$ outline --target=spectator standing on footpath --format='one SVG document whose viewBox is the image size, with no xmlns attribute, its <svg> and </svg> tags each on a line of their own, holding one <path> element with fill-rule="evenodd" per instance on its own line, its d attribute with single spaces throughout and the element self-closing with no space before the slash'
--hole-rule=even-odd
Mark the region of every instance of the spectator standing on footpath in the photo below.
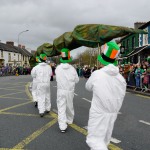
<svg viewBox="0 0 150 150">
<path fill-rule="evenodd" d="M 33 68 L 31 72 L 31 76 L 34 78 L 36 78 L 37 83 L 38 81 L 37 88 L 37 97 L 39 113 L 41 117 L 43 117 L 45 113 L 49 113 L 51 108 L 50 91 L 50 78 L 52 74 L 52 70 L 50 66 L 46 63 L 47 56 L 44 54 L 40 54 L 40 61 L 41 61 L 38 65 Z"/>
<path fill-rule="evenodd" d="M 137 88 L 141 88 L 141 78 L 143 71 L 143 69 L 141 69 L 141 65 L 139 63 L 137 66 L 137 70 L 136 68 L 135 73 L 136 86 L 135 90 L 137 90 Z"/>
<path fill-rule="evenodd" d="M 73 100 L 74 96 L 75 84 L 78 83 L 79 79 L 76 69 L 71 65 L 69 64 L 68 63 L 72 61 L 72 58 L 70 56 L 70 52 L 67 48 L 63 48 L 61 51 L 61 57 L 60 62 L 62 63 L 58 66 L 57 67 L 55 71 L 56 75 L 57 89 L 57 98 L 58 116 L 58 121 L 59 127 L 62 133 L 66 132 L 67 126 L 67 124 L 71 124 L 73 123 L 74 115 L 74 111 Z"/>
<path fill-rule="evenodd" d="M 99 70 L 94 71 L 91 75 L 86 84 L 86 89 L 90 91 L 93 91 L 93 96 L 89 115 L 88 128 L 88 133 L 86 142 L 92 150 L 108 150 L 107 146 L 110 142 L 113 129 L 115 121 L 117 117 L 117 115 L 122 105 L 124 98 L 126 90 L 126 82 L 124 78 L 119 72 L 119 68 L 115 66 L 117 65 L 117 63 L 116 59 L 119 53 L 120 52 L 119 47 L 115 42 L 109 42 L 104 45 L 104 47 L 103 52 L 101 56 L 98 56 L 98 59 L 102 65 L 103 68 Z"/>
</svg>

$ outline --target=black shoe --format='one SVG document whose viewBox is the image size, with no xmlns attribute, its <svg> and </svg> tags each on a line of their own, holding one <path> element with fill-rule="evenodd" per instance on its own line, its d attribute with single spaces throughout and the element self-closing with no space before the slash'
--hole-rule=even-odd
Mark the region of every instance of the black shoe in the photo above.
<svg viewBox="0 0 150 150">
<path fill-rule="evenodd" d="M 43 117 L 44 115 L 44 113 L 42 113 L 41 112 L 40 117 Z"/>
<path fill-rule="evenodd" d="M 67 131 L 65 130 L 61 130 L 61 133 L 65 133 Z"/>
<path fill-rule="evenodd" d="M 34 106 L 37 107 L 38 106 L 38 102 L 34 102 Z"/>
</svg>

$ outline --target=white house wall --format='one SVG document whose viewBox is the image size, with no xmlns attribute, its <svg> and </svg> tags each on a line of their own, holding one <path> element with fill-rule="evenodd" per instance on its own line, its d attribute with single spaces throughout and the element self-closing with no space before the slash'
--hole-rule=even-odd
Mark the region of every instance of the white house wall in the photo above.
<svg viewBox="0 0 150 150">
<path fill-rule="evenodd" d="M 27 56 L 24 56 L 24 62 L 23 59 L 23 55 L 20 54 L 21 53 L 16 53 L 7 51 L 3 51 L 3 57 L 1 57 L 1 50 L 0 52 L 0 59 L 1 59 L 5 60 L 3 62 L 5 66 L 8 64 L 15 65 L 13 64 L 18 65 L 24 65 L 25 61 L 25 57 Z M 11 55 L 11 61 L 9 61 L 9 52 Z M 29 64 L 29 59 L 27 59 L 27 64 Z M 18 60 L 18 56 L 19 54 L 19 59 Z"/>
</svg>

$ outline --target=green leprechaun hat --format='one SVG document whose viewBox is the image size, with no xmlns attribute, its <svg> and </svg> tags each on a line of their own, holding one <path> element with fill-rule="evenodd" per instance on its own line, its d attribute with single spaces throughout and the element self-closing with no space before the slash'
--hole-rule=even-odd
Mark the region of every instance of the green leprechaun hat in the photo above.
<svg viewBox="0 0 150 150">
<path fill-rule="evenodd" d="M 40 58 L 41 62 L 44 62 L 48 59 L 47 58 L 46 54 L 42 53 L 41 55 L 40 53 Z"/>
<path fill-rule="evenodd" d="M 70 53 L 69 49 L 65 48 L 64 47 L 61 51 L 61 55 L 60 62 L 65 63 L 67 63 L 72 62 L 72 58 L 70 57 Z"/>
<path fill-rule="evenodd" d="M 38 56 L 36 56 L 36 61 L 37 63 L 41 62 L 40 57 Z"/>
<path fill-rule="evenodd" d="M 120 52 L 120 50 L 119 46 L 116 44 L 117 43 L 112 41 L 107 43 L 104 45 L 104 47 L 101 57 L 99 54 L 98 59 L 100 62 L 101 63 L 106 66 L 107 65 L 112 64 L 116 66 L 117 64 L 117 63 L 116 59 Z"/>
</svg>

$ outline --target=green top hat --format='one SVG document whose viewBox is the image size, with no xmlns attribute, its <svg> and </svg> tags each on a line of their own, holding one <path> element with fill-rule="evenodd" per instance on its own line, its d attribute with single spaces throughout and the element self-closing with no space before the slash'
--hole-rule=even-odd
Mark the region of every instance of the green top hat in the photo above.
<svg viewBox="0 0 150 150">
<path fill-rule="evenodd" d="M 69 49 L 65 48 L 64 47 L 61 51 L 61 55 L 60 62 L 65 63 L 67 63 L 72 62 L 72 58 L 70 57 L 70 53 Z"/>
<path fill-rule="evenodd" d="M 106 66 L 107 65 L 112 64 L 116 66 L 117 64 L 117 63 L 116 59 L 120 52 L 119 46 L 115 43 L 117 42 L 111 42 L 113 41 L 106 43 L 104 46 L 103 52 L 101 56 L 100 54 L 98 57 L 98 59 L 100 62 L 101 63 Z"/>
<path fill-rule="evenodd" d="M 42 53 L 41 55 L 40 53 L 40 60 L 41 62 L 45 62 L 47 59 L 47 58 L 46 54 Z"/>
</svg>

